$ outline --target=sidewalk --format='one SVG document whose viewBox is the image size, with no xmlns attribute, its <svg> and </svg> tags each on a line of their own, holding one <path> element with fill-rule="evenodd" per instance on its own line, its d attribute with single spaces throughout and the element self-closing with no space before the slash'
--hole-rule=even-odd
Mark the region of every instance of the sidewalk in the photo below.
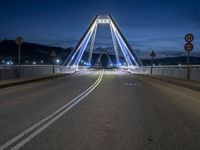
<svg viewBox="0 0 200 150">
<path fill-rule="evenodd" d="M 187 88 L 194 89 L 192 90 L 200 91 L 200 81 L 193 80 L 189 80 L 181 78 L 172 77 L 164 76 L 156 75 L 138 74 L 139 76 L 143 76 L 149 78 L 157 80 L 159 80 L 174 84 Z"/>
<path fill-rule="evenodd" d="M 64 73 L 58 73 L 56 74 L 49 75 L 34 77 L 21 78 L 17 79 L 5 80 L 0 80 L 0 89 L 3 88 L 9 87 L 11 86 L 15 86 L 28 83 L 33 82 L 44 80 L 55 78 L 60 77 L 68 75 Z"/>
</svg>

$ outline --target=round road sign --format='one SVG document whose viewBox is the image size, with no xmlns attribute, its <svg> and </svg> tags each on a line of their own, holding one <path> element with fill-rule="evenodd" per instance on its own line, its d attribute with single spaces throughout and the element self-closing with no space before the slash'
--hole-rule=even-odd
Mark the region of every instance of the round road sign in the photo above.
<svg viewBox="0 0 200 150">
<path fill-rule="evenodd" d="M 187 42 L 191 42 L 195 39 L 194 38 L 193 34 L 190 33 L 185 36 L 185 41 Z"/>
<path fill-rule="evenodd" d="M 191 43 L 186 43 L 184 47 L 187 52 L 191 52 L 193 49 L 193 44 Z"/>
<path fill-rule="evenodd" d="M 23 40 L 22 37 L 17 37 L 16 40 L 16 44 L 19 45 L 23 44 Z"/>
</svg>

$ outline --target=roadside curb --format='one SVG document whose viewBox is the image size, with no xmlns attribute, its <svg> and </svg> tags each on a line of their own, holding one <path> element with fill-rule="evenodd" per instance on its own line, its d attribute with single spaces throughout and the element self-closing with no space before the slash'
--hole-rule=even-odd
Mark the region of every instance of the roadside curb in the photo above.
<svg viewBox="0 0 200 150">
<path fill-rule="evenodd" d="M 66 74 L 64 73 L 62 74 L 58 74 L 45 76 L 32 78 L 31 79 L 27 79 L 16 81 L 13 80 L 13 81 L 1 84 L 0 82 L 0 89 L 9 87 L 14 86 L 25 84 L 29 83 L 34 82 L 45 80 L 56 78 L 66 76 L 70 74 Z"/>
</svg>

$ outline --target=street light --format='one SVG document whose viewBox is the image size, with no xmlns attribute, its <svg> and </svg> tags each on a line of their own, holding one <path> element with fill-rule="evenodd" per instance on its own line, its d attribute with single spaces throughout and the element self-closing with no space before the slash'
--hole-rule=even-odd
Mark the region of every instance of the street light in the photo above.
<svg viewBox="0 0 200 150">
<path fill-rule="evenodd" d="M 60 59 L 56 59 L 56 63 L 59 64 L 60 64 Z"/>
<path fill-rule="evenodd" d="M 23 44 L 23 40 L 22 37 L 17 37 L 16 39 L 16 43 L 18 46 L 18 65 L 21 65 L 21 45 Z"/>
<path fill-rule="evenodd" d="M 43 64 L 44 62 L 44 60 L 40 60 L 40 63 Z"/>
<path fill-rule="evenodd" d="M 20 77 L 21 75 L 20 71 L 21 59 L 21 46 L 23 43 L 23 41 L 22 37 L 17 37 L 16 39 L 16 43 L 18 46 L 18 72 L 17 77 L 21 78 Z"/>
</svg>

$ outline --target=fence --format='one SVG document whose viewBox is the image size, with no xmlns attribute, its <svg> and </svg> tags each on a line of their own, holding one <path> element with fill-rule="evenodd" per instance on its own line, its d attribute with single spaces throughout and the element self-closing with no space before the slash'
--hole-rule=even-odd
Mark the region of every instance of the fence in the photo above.
<svg viewBox="0 0 200 150">
<path fill-rule="evenodd" d="M 13 79 L 17 78 L 18 77 L 35 77 L 45 75 L 52 74 L 53 72 L 58 73 L 66 72 L 66 68 L 65 66 L 61 66 L 45 65 L 21 65 L 20 67 L 18 66 L 9 66 L 4 65 L 0 66 L 0 80 Z"/>
<path fill-rule="evenodd" d="M 3 65 L 5 66 L 0 66 L 0 80 L 13 79 L 14 79 L 20 76 L 21 77 L 35 77 L 45 75 L 52 74 L 53 72 L 58 73 L 68 72 L 66 67 L 64 66 L 54 66 L 54 67 L 51 65 L 23 65 L 19 67 L 20 66 L 9 66 Z M 169 76 L 173 77 L 186 78 L 187 76 L 187 66 L 184 65 L 180 66 L 170 65 L 172 66 L 153 66 L 152 73 L 152 74 L 156 75 Z M 194 65 L 190 67 L 190 79 L 195 80 L 200 80 L 200 65 Z M 137 69 L 133 69 L 133 72 L 146 74 L 150 74 L 151 72 L 151 66 L 144 66 Z M 85 67 L 79 67 L 79 69 L 85 69 Z"/>
<path fill-rule="evenodd" d="M 179 66 L 180 65 L 171 65 L 169 66 L 153 66 L 152 70 L 152 74 L 157 75 L 168 76 L 173 77 L 186 78 L 187 76 L 187 66 L 183 65 Z M 200 80 L 200 65 L 194 65 L 190 67 L 190 79 L 193 80 Z M 149 74 L 151 74 L 151 66 L 145 66 L 141 67 L 141 69 L 142 73 Z"/>
</svg>

